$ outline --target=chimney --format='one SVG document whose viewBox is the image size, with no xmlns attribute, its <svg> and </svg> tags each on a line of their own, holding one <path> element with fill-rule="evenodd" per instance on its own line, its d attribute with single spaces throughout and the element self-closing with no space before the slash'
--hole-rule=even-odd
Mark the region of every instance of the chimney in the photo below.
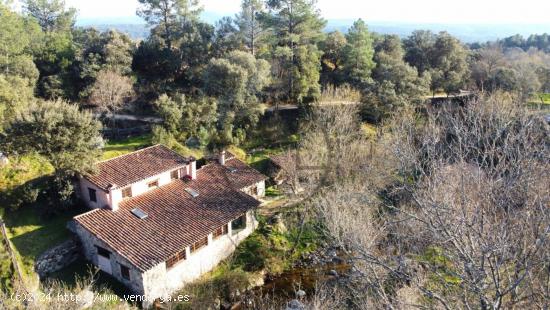
<svg viewBox="0 0 550 310">
<path fill-rule="evenodd" d="M 219 156 L 218 161 L 220 165 L 225 165 L 226 155 L 226 151 L 224 150 L 220 152 Z"/>
<path fill-rule="evenodd" d="M 113 189 L 116 188 L 116 184 L 109 184 L 107 188 L 109 197 L 110 207 L 112 211 L 117 211 L 119 208 L 119 203 L 122 199 L 122 194 L 120 188 L 119 190 Z"/>
<path fill-rule="evenodd" d="M 197 179 L 196 170 L 196 161 L 194 158 L 193 160 L 190 164 L 190 175 L 192 180 L 196 180 Z"/>
<path fill-rule="evenodd" d="M 189 160 L 188 164 L 185 168 L 185 178 L 183 179 L 190 180 L 196 180 L 197 176 L 196 170 L 196 160 L 194 157 L 190 157 Z"/>
</svg>

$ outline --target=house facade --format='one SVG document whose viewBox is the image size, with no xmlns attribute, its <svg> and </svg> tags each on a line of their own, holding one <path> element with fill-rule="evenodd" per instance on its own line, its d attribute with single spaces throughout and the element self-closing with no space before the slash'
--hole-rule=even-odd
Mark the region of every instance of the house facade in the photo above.
<svg viewBox="0 0 550 310">
<path fill-rule="evenodd" d="M 265 194 L 265 176 L 228 153 L 222 152 L 218 158 L 199 168 L 194 158 L 184 158 L 160 144 L 129 154 L 99 163 L 98 168 L 99 172 L 93 176 L 80 178 L 80 194 L 92 211 L 75 217 L 72 226 L 81 241 L 84 255 L 89 261 L 127 286 L 134 294 L 145 296 L 144 307 L 149 306 L 155 299 L 168 296 L 210 270 L 232 253 L 238 244 L 254 231 L 257 225 L 253 210 L 260 205 L 259 199 Z"/>
</svg>

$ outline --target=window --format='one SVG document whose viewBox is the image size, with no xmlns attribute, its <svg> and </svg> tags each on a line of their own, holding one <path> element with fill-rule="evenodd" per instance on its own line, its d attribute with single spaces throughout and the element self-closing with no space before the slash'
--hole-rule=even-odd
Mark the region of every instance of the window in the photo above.
<svg viewBox="0 0 550 310">
<path fill-rule="evenodd" d="M 159 181 L 158 179 L 156 180 L 151 182 L 147 184 L 149 189 L 158 187 L 159 185 Z"/>
<path fill-rule="evenodd" d="M 169 258 L 168 259 L 166 262 L 166 268 L 170 268 L 174 266 L 178 262 L 186 259 L 186 249 L 183 249 Z"/>
<path fill-rule="evenodd" d="M 132 197 L 132 190 L 131 186 L 129 186 L 123 189 L 122 190 L 122 197 L 123 199 Z"/>
<path fill-rule="evenodd" d="M 179 177 L 179 171 L 177 170 L 175 170 L 171 172 L 171 179 L 174 180 L 178 179 Z"/>
<path fill-rule="evenodd" d="M 258 188 L 259 187 L 255 186 L 251 188 L 251 191 L 252 195 L 258 196 Z"/>
<path fill-rule="evenodd" d="M 120 270 L 122 278 L 127 279 L 125 280 L 130 280 L 130 272 L 129 268 L 121 264 L 120 266 Z"/>
<path fill-rule="evenodd" d="M 88 188 L 89 198 L 90 201 L 93 202 L 97 202 L 96 190 L 91 188 Z"/>
<path fill-rule="evenodd" d="M 226 235 L 228 232 L 228 224 L 225 224 L 214 231 L 213 236 L 214 239 L 216 239 L 222 236 L 222 235 Z"/>
<path fill-rule="evenodd" d="M 101 256 L 109 259 L 111 254 L 111 252 L 101 247 L 97 246 L 96 245 L 98 255 L 100 255 Z"/>
<path fill-rule="evenodd" d="M 195 190 L 191 188 L 186 188 L 185 191 L 189 193 L 193 198 L 195 198 L 199 196 L 199 193 Z"/>
<path fill-rule="evenodd" d="M 200 240 L 196 242 L 192 245 L 191 246 L 191 253 L 193 253 L 202 248 L 208 245 L 208 237 L 205 237 Z"/>
<path fill-rule="evenodd" d="M 246 215 L 242 215 L 242 216 L 236 219 L 231 222 L 232 232 L 232 234 L 236 234 L 246 228 Z"/>
</svg>

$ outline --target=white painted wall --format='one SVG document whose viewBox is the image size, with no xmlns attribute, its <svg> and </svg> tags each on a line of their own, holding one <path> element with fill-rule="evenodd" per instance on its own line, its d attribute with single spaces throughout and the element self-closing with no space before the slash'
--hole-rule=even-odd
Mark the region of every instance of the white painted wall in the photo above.
<svg viewBox="0 0 550 310">
<path fill-rule="evenodd" d="M 81 192 L 81 198 L 85 201 L 87 206 L 92 209 L 101 208 L 111 205 L 109 194 L 92 183 L 86 179 L 81 177 L 79 180 L 79 184 Z M 96 194 L 97 202 L 91 202 L 88 189 L 90 188 L 96 190 Z"/>
<path fill-rule="evenodd" d="M 228 234 L 212 241 L 212 234 L 209 235 L 209 245 L 191 254 L 187 246 L 187 259 L 179 262 L 174 266 L 167 270 L 164 262 L 147 271 L 143 275 L 143 282 L 144 294 L 148 296 L 152 300 L 161 297 L 165 297 L 173 293 L 182 288 L 187 284 L 197 279 L 204 274 L 210 271 L 224 259 L 231 255 L 239 243 L 251 234 L 256 228 L 258 223 L 253 214 L 253 211 L 247 212 L 247 227 L 236 235 L 232 235 L 230 223 Z"/>
<path fill-rule="evenodd" d="M 89 207 L 93 209 L 98 208 L 102 208 L 106 206 L 116 211 L 120 202 L 122 201 L 122 190 L 128 187 L 132 187 L 132 198 L 154 189 L 148 187 L 148 183 L 158 180 L 159 182 L 159 187 L 171 183 L 171 172 L 174 170 L 170 170 L 135 183 L 121 188 L 117 188 L 107 193 L 86 179 L 81 177 L 80 182 L 81 194 L 83 199 Z M 193 162 L 183 168 L 173 169 L 179 171 L 179 179 L 186 175 L 189 175 L 196 178 L 196 162 Z M 96 190 L 97 202 L 95 203 L 89 200 L 88 188 L 92 188 Z"/>
<path fill-rule="evenodd" d="M 252 186 L 245 188 L 242 191 L 245 193 L 254 197 L 261 198 L 265 196 L 265 181 L 261 181 Z M 252 189 L 255 185 L 257 188 L 257 193 L 259 194 L 255 195 L 252 190 Z"/>
</svg>

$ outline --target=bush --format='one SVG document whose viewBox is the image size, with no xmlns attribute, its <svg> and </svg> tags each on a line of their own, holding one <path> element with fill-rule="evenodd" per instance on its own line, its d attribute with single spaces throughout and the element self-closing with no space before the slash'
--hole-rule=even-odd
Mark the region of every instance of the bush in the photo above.
<svg viewBox="0 0 550 310">
<path fill-rule="evenodd" d="M 40 191 L 40 189 L 36 187 L 36 185 L 29 183 L 25 184 L 10 190 L 6 190 L 1 193 L 0 204 L 4 206 L 9 208 L 11 211 L 15 211 L 27 205 L 33 204 L 37 201 Z"/>
<path fill-rule="evenodd" d="M 203 153 L 199 150 L 194 150 L 183 145 L 179 142 L 177 140 L 174 136 L 161 126 L 154 126 L 153 129 L 152 144 L 162 144 L 175 151 L 181 155 L 187 157 L 192 156 L 196 158 L 201 158 Z"/>
</svg>

